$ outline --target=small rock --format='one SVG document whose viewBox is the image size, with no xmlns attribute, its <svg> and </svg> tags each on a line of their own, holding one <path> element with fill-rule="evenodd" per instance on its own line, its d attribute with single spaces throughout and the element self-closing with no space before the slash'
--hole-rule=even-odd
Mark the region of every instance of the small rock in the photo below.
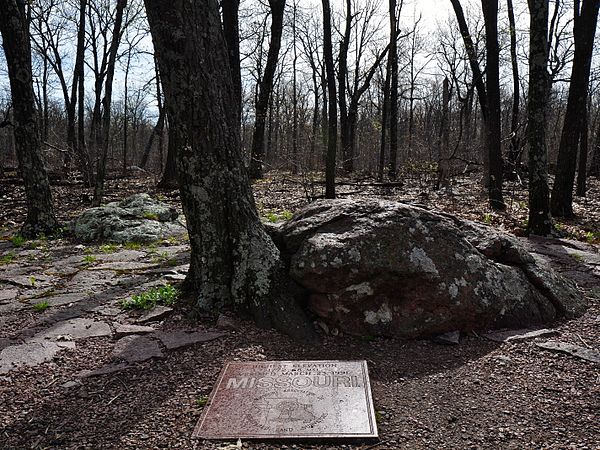
<svg viewBox="0 0 600 450">
<path fill-rule="evenodd" d="M 434 342 L 447 345 L 458 345 L 460 342 L 460 332 L 458 331 L 454 331 L 439 335 L 433 338 L 433 342 Z"/>
<path fill-rule="evenodd" d="M 110 364 L 103 366 L 98 369 L 92 370 L 85 370 L 78 373 L 77 376 L 81 378 L 85 378 L 102 375 L 109 374 L 121 371 L 131 367 L 128 363 L 120 363 L 118 364 Z"/>
<path fill-rule="evenodd" d="M 225 330 L 236 330 L 240 327 L 239 326 L 236 320 L 226 315 L 222 314 L 220 314 L 217 320 L 216 325 L 217 328 Z"/>
<path fill-rule="evenodd" d="M 76 381 L 70 380 L 72 381 L 68 381 L 62 384 L 61 387 L 65 389 L 69 389 L 80 386 L 82 385 L 81 381 L 77 380 Z"/>
<path fill-rule="evenodd" d="M 558 331 L 554 329 L 541 329 L 537 330 L 527 329 L 521 329 L 517 330 L 509 330 L 497 331 L 483 334 L 484 337 L 495 342 L 513 342 L 524 341 L 542 337 L 549 337 L 559 335 Z"/>
<path fill-rule="evenodd" d="M 135 323 L 145 323 L 154 321 L 158 321 L 163 319 L 172 313 L 173 309 L 172 308 L 159 305 L 148 311 L 135 321 Z"/>
<path fill-rule="evenodd" d="M 189 346 L 197 343 L 206 342 L 222 337 L 225 334 L 216 332 L 193 332 L 189 333 L 184 331 L 176 331 L 172 332 L 160 332 L 156 333 L 156 337 L 160 340 L 167 349 L 170 350 Z"/>
<path fill-rule="evenodd" d="M 127 324 L 115 324 L 116 329 L 115 330 L 115 338 L 119 339 L 125 336 L 139 334 L 145 334 L 154 332 L 156 330 L 152 327 L 148 326 L 133 325 Z"/>
<path fill-rule="evenodd" d="M 569 354 L 581 359 L 596 363 L 600 363 L 600 351 L 583 347 L 568 343 L 557 341 L 547 341 L 535 344 L 540 348 L 552 351 Z"/>
<path fill-rule="evenodd" d="M 153 358 L 160 358 L 164 356 L 158 344 L 158 342 L 147 337 L 131 335 L 124 337 L 117 341 L 113 350 L 113 357 L 123 360 L 129 363 L 140 362 Z"/>
</svg>

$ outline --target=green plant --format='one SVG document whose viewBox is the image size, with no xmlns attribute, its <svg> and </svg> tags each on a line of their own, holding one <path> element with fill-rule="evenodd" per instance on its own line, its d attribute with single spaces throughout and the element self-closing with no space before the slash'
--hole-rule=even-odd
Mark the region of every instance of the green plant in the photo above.
<svg viewBox="0 0 600 450">
<path fill-rule="evenodd" d="M 26 238 L 19 234 L 15 234 L 17 235 L 12 236 L 10 240 L 15 247 L 20 247 L 27 241 Z"/>
<path fill-rule="evenodd" d="M 46 310 L 50 305 L 48 301 L 46 300 L 44 300 L 33 305 L 33 309 L 38 312 L 42 312 Z"/>
<path fill-rule="evenodd" d="M 0 265 L 10 264 L 16 257 L 15 253 L 11 251 L 6 254 L 1 256 L 0 259 Z"/>
<path fill-rule="evenodd" d="M 281 213 L 281 218 L 287 221 L 288 221 L 293 217 L 293 213 L 291 211 L 285 210 Z"/>
<path fill-rule="evenodd" d="M 485 213 L 483 217 L 483 219 L 484 223 L 489 224 L 491 224 L 493 220 L 493 217 L 491 213 Z"/>
<path fill-rule="evenodd" d="M 139 250 L 143 247 L 142 246 L 139 242 L 127 242 L 123 244 L 123 248 L 129 250 Z"/>
<path fill-rule="evenodd" d="M 585 233 L 585 238 L 588 243 L 594 243 L 597 238 L 596 239 L 596 234 L 593 232 L 589 231 Z"/>
<path fill-rule="evenodd" d="M 196 401 L 196 405 L 201 408 L 202 408 L 207 404 L 208 400 L 208 396 L 200 396 Z"/>
<path fill-rule="evenodd" d="M 33 287 L 35 287 L 37 281 L 35 276 L 30 276 L 29 279 L 30 285 Z"/>
<path fill-rule="evenodd" d="M 88 254 L 90 255 L 86 255 L 83 259 L 83 262 L 88 265 L 94 263 L 97 259 L 98 258 L 94 255 Z"/>
<path fill-rule="evenodd" d="M 112 243 L 108 243 L 99 247 L 100 252 L 107 254 L 114 253 L 118 248 L 118 246 L 116 244 Z"/>
<path fill-rule="evenodd" d="M 119 302 L 120 307 L 126 310 L 137 309 L 146 310 L 151 309 L 157 305 L 162 305 L 169 306 L 174 304 L 179 295 L 179 291 L 168 283 L 162 286 L 150 289 L 137 295 L 133 295 L 130 299 L 125 299 Z"/>
</svg>

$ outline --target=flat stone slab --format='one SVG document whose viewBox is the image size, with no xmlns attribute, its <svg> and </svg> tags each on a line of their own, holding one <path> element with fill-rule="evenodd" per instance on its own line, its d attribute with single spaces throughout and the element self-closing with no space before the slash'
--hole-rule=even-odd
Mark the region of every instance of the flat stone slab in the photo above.
<svg viewBox="0 0 600 450">
<path fill-rule="evenodd" d="M 231 439 L 244 438 L 248 439 L 357 438 L 376 438 L 378 435 L 366 361 L 263 361 L 259 362 L 230 362 L 225 365 L 194 432 L 195 437 L 207 439 Z"/>
<path fill-rule="evenodd" d="M 37 334 L 34 338 L 34 340 L 50 339 L 51 340 L 61 337 L 68 336 L 74 340 L 85 339 L 95 337 L 100 337 L 111 336 L 112 332 L 110 327 L 107 323 L 84 318 L 76 318 L 60 322 L 59 322 L 50 328 Z"/>
<path fill-rule="evenodd" d="M 158 265 L 154 263 L 147 263 L 131 261 L 113 261 L 100 264 L 96 266 L 90 267 L 89 270 L 103 270 L 126 271 L 132 271 L 145 270 L 156 267 Z"/>
<path fill-rule="evenodd" d="M 124 324 L 115 324 L 115 337 L 118 339 L 125 336 L 132 335 L 146 334 L 154 332 L 155 330 L 153 327 L 136 325 Z"/>
<path fill-rule="evenodd" d="M 540 329 L 536 330 L 526 329 L 520 329 L 518 330 L 510 330 L 496 331 L 483 334 L 483 337 L 496 342 L 513 342 L 524 341 L 542 337 L 548 337 L 555 336 L 559 334 L 558 330 L 550 329 Z"/>
<path fill-rule="evenodd" d="M 144 336 L 138 336 L 132 335 L 124 337 L 117 341 L 113 350 L 113 356 L 117 359 L 123 360 L 129 363 L 142 362 L 152 358 L 160 358 L 164 356 L 157 341 Z"/>
<path fill-rule="evenodd" d="M 75 349 L 75 343 L 67 341 L 65 342 L 56 342 L 47 341 L 43 342 L 30 342 L 18 345 L 9 346 L 0 352 L 0 374 L 4 374 L 21 366 L 26 366 L 33 367 L 50 360 L 59 352 L 66 348 Z"/>
<path fill-rule="evenodd" d="M 160 332 L 156 333 L 156 337 L 162 342 L 165 347 L 169 350 L 190 346 L 198 343 L 207 342 L 224 336 L 224 333 L 214 332 L 195 332 L 176 331 L 172 332 Z"/>
<path fill-rule="evenodd" d="M 159 305 L 150 310 L 146 312 L 134 322 L 138 323 L 144 323 L 161 320 L 169 315 L 173 310 L 172 308 Z"/>
<path fill-rule="evenodd" d="M 548 341 L 535 344 L 540 348 L 556 352 L 565 353 L 575 357 L 596 363 L 600 363 L 600 351 L 583 347 L 568 343 L 556 341 Z"/>
</svg>

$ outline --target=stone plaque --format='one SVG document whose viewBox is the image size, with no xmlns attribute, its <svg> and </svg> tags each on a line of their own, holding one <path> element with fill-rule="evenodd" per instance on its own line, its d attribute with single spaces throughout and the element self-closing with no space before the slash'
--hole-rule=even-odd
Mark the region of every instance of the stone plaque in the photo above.
<svg viewBox="0 0 600 450">
<path fill-rule="evenodd" d="M 230 362 L 225 365 L 194 432 L 195 437 L 211 439 L 254 438 L 374 438 L 378 436 L 366 361 L 265 361 L 261 362 Z"/>
</svg>

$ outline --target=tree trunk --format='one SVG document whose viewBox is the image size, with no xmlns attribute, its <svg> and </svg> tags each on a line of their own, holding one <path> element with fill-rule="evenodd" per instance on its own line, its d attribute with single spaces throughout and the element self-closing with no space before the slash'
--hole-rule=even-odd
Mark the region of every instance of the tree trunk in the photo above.
<svg viewBox="0 0 600 450">
<path fill-rule="evenodd" d="M 383 100 L 382 113 L 380 146 L 378 170 L 378 181 L 382 182 L 384 173 L 386 148 L 388 143 L 386 131 L 389 127 L 390 97 L 391 73 L 391 57 L 389 54 L 386 66 L 386 71 L 383 92 Z"/>
<path fill-rule="evenodd" d="M 158 0 L 145 0 L 148 18 L 165 91 L 165 104 L 173 125 L 189 131 L 180 135 L 186 140 L 176 153 L 182 202 L 190 236 L 191 258 L 186 284 L 198 293 L 198 308 L 212 311 L 227 307 L 250 313 L 260 326 L 273 326 L 300 339 L 314 337 L 312 325 L 290 294 L 285 267 L 278 250 L 260 223 L 243 160 L 240 143 L 240 124 L 234 107 L 235 95 L 217 1 L 176 0 L 169 2 Z"/>
<path fill-rule="evenodd" d="M 513 99 L 511 123 L 511 140 L 508 155 L 508 172 L 510 177 L 514 179 L 516 173 L 519 154 L 520 141 L 518 137 L 519 116 L 520 102 L 520 96 L 519 73 L 517 55 L 517 44 L 516 27 L 512 0 L 507 0 L 507 4 L 510 32 L 510 49 L 512 70 L 513 82 Z"/>
<path fill-rule="evenodd" d="M 328 113 L 327 117 L 328 123 L 328 131 L 326 161 L 326 188 L 325 197 L 332 199 L 336 197 L 335 190 L 336 156 L 337 148 L 337 116 L 336 85 L 332 43 L 331 18 L 330 0 L 322 0 L 323 10 L 324 37 L 323 48 L 327 82 L 328 104 Z"/>
<path fill-rule="evenodd" d="M 529 88 L 528 117 L 529 163 L 529 206 L 528 229 L 531 233 L 539 235 L 549 235 L 552 229 L 552 225 L 549 208 L 549 196 L 546 141 L 546 118 L 549 89 L 549 79 L 547 70 L 548 52 L 548 20 L 549 8 L 547 0 L 528 0 L 530 16 Z"/>
<path fill-rule="evenodd" d="M 491 207 L 495 209 L 505 209 L 502 192 L 503 178 L 503 164 L 501 146 L 501 115 L 499 69 L 499 52 L 497 23 L 498 17 L 498 0 L 482 0 L 482 8 L 485 22 L 486 38 L 486 84 L 488 115 L 486 123 L 486 144 L 489 157 L 489 172 L 488 195 Z"/>
<path fill-rule="evenodd" d="M 180 147 L 186 140 L 179 134 L 183 131 L 178 127 L 170 125 L 168 129 L 168 142 L 166 162 L 161 179 L 158 184 L 157 187 L 161 189 L 167 189 L 169 190 L 178 188 L 177 165 L 177 152 Z M 174 119 L 168 122 L 169 124 L 173 123 Z"/>
<path fill-rule="evenodd" d="M 238 13 L 239 9 L 239 0 L 223 0 L 221 4 L 222 8 L 223 22 L 223 27 L 225 39 L 227 45 L 230 67 L 236 100 L 237 109 L 239 120 L 241 120 L 242 95 L 239 42 L 240 42 Z"/>
<path fill-rule="evenodd" d="M 588 129 L 589 125 L 588 121 L 589 115 L 589 109 L 586 104 L 586 108 L 583 112 L 580 140 L 579 141 L 579 158 L 576 191 L 576 195 L 580 197 L 586 197 L 586 183 L 587 169 L 588 153 L 589 149 L 588 144 Z"/>
<path fill-rule="evenodd" d="M 352 20 L 352 0 L 346 0 L 345 26 L 344 31 L 340 45 L 338 61 L 338 96 L 339 110 L 340 132 L 340 140 L 342 156 L 342 165 L 345 173 L 349 173 L 353 171 L 353 167 L 350 146 L 348 112 L 347 108 L 346 85 L 346 81 L 348 70 L 347 64 L 348 50 L 350 39 Z"/>
<path fill-rule="evenodd" d="M 583 0 L 581 10 L 579 10 L 579 1 L 576 1 L 574 27 L 574 53 L 569 93 L 559 149 L 556 174 L 551 199 L 551 210 L 553 215 L 557 217 L 570 217 L 574 215 L 572 202 L 578 144 L 581 134 L 582 120 L 586 109 L 592 54 L 597 22 L 600 0 Z"/>
<path fill-rule="evenodd" d="M 105 87 L 104 93 L 101 129 L 97 136 L 96 144 L 96 148 L 100 153 L 97 167 L 93 203 L 94 206 L 100 206 L 104 193 L 104 186 L 109 145 L 110 133 L 112 91 L 116 61 L 121 35 L 121 30 L 124 11 L 127 4 L 127 0 L 117 0 L 116 14 L 108 60 Z"/>
<path fill-rule="evenodd" d="M 38 113 L 35 106 L 35 97 L 33 85 L 30 41 L 27 16 L 24 3 L 16 0 L 0 0 L 0 30 L 8 71 L 13 109 L 13 118 L 15 145 L 20 174 L 23 179 L 27 201 L 27 216 L 21 230 L 22 235 L 33 237 L 41 233 L 50 234 L 57 228 L 58 224 L 55 217 L 48 177 L 44 164 L 39 133 Z"/>
<path fill-rule="evenodd" d="M 389 51 L 391 60 L 390 65 L 391 72 L 390 85 L 390 101 L 389 105 L 390 121 L 389 125 L 390 135 L 390 154 L 388 174 L 391 180 L 395 180 L 397 175 L 398 134 L 398 62 L 397 37 L 396 0 L 389 0 L 390 30 L 390 47 Z"/>
<path fill-rule="evenodd" d="M 598 124 L 596 130 L 595 136 L 595 141 L 594 148 L 592 154 L 590 165 L 588 172 L 588 176 L 593 176 L 600 179 L 600 120 L 598 120 Z"/>
<path fill-rule="evenodd" d="M 250 175 L 252 179 L 259 179 L 263 177 L 263 165 L 265 141 L 265 129 L 266 119 L 269 102 L 273 87 L 275 73 L 279 56 L 283 26 L 283 19 L 285 7 L 285 0 L 269 0 L 271 12 L 271 36 L 265 70 L 262 79 L 259 84 L 259 90 L 258 99 L 255 106 L 255 123 L 252 144 L 250 167 Z"/>
</svg>

